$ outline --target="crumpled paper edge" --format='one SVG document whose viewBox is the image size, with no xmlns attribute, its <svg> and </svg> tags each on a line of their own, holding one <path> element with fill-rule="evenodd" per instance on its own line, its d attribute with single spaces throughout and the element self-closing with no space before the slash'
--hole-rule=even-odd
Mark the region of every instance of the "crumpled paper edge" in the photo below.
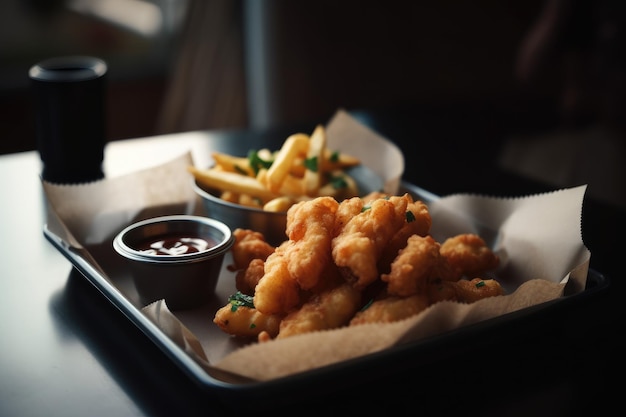
<svg viewBox="0 0 626 417">
<path fill-rule="evenodd" d="M 141 309 L 141 312 L 156 326 L 179 348 L 212 377 L 223 381 L 238 384 L 254 382 L 247 377 L 214 367 L 210 364 L 205 352 L 200 342 L 197 338 L 168 308 L 165 300 L 157 300 L 147 305 Z"/>
<path fill-rule="evenodd" d="M 73 247 L 78 248 L 103 242 L 110 238 L 112 234 L 131 223 L 150 216 L 150 207 L 173 207 L 172 214 L 189 214 L 197 211 L 198 198 L 191 186 L 181 187 L 180 183 L 187 184 L 189 176 L 185 168 L 192 163 L 191 152 L 185 152 L 166 163 L 122 176 L 103 179 L 95 182 L 82 184 L 56 184 L 42 180 L 42 186 L 45 193 L 48 206 L 47 221 L 54 228 L 53 232 Z M 81 214 L 85 209 L 96 214 L 92 217 L 86 217 Z M 86 189 L 89 194 L 89 199 L 83 198 Z"/>
<path fill-rule="evenodd" d="M 523 223 L 514 221 L 521 216 L 528 219 L 541 218 L 543 222 L 557 222 L 568 216 L 578 220 L 578 227 L 559 228 L 563 234 L 550 234 L 549 240 L 541 240 L 541 246 L 567 247 L 572 256 L 567 268 L 569 272 L 562 277 L 561 282 L 567 283 L 568 294 L 576 293 L 585 289 L 590 253 L 582 240 L 582 216 L 583 202 L 587 189 L 587 184 L 574 187 L 549 191 L 532 195 L 501 197 L 468 193 L 459 193 L 441 197 L 429 203 L 429 213 L 438 220 L 433 222 L 430 233 L 436 240 L 441 241 L 446 237 L 461 233 L 476 233 L 485 239 L 490 247 L 501 257 L 501 265 L 506 265 L 513 255 L 501 250 L 512 244 L 506 242 L 509 236 L 524 237 L 525 230 L 519 230 Z M 563 272 L 556 268 L 551 269 L 551 265 L 556 266 L 544 253 L 535 246 L 518 253 L 518 257 L 524 264 L 524 268 L 528 270 L 530 264 L 538 264 L 545 275 L 532 275 L 533 278 L 540 278 L 553 281 Z M 560 194 L 567 194 L 576 198 L 581 204 L 564 208 L 570 211 L 554 210 L 554 199 Z M 498 274 L 510 275 L 512 273 L 499 269 Z M 534 236 L 525 236 L 528 241 L 532 243 Z M 495 231 L 499 233 L 494 236 L 490 236 Z M 510 229 L 512 223 L 516 228 Z M 513 211 L 510 206 L 516 206 Z M 532 231 L 532 227 L 526 228 Z"/>
<path fill-rule="evenodd" d="M 404 343 L 415 342 L 523 309 L 556 299 L 562 296 L 565 283 L 553 283 L 542 280 L 532 280 L 526 282 L 512 294 L 504 296 L 508 302 L 487 298 L 471 304 L 464 304 L 448 301 L 438 303 L 417 315 L 401 321 L 384 324 L 367 324 L 304 334 L 243 347 L 226 356 L 214 366 L 220 369 L 261 381 L 276 379 L 375 353 Z M 536 293 L 542 294 L 541 298 L 536 297 Z M 255 363 L 255 367 L 250 367 L 249 363 Z M 344 342 L 350 340 L 349 345 Z"/>
</svg>

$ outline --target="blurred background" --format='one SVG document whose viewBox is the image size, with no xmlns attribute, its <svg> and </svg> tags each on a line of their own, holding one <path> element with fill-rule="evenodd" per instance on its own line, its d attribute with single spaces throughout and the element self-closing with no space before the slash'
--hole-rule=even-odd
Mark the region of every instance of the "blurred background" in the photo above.
<svg viewBox="0 0 626 417">
<path fill-rule="evenodd" d="M 3 0 L 0 8 L 0 154 L 35 149 L 34 127 L 27 73 L 32 64 L 53 56 L 83 54 L 102 58 L 109 64 L 107 100 L 107 139 L 112 140 L 199 129 L 268 128 L 274 126 L 325 122 L 339 107 L 351 110 L 370 109 L 404 116 L 404 135 L 411 134 L 412 125 L 457 125 L 456 133 L 471 129 L 508 139 L 498 157 L 502 166 L 560 187 L 590 183 L 590 189 L 599 199 L 624 205 L 624 119 L 626 90 L 624 18 L 626 3 L 620 0 L 530 0 L 517 2 L 444 0 L 436 2 L 417 1 L 243 0 Z M 476 146 L 490 146 L 486 140 Z"/>
<path fill-rule="evenodd" d="M 103 59 L 108 63 L 107 136 L 111 140 L 153 134 L 177 46 L 177 39 L 184 20 L 188 1 L 179 0 L 152 1 L 124 0 L 3 0 L 0 6 L 0 147 L 3 153 L 24 150 L 35 149 L 35 132 L 28 76 L 28 69 L 38 62 L 55 56 L 76 55 L 92 55 Z"/>
</svg>

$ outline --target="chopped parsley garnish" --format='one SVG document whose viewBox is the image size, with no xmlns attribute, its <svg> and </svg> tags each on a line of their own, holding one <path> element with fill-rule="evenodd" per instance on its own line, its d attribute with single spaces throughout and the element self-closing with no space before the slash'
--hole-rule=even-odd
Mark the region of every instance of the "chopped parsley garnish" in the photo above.
<svg viewBox="0 0 626 417">
<path fill-rule="evenodd" d="M 256 324 L 255 323 L 251 323 L 250 326 L 251 330 L 252 329 L 256 328 Z"/>
<path fill-rule="evenodd" d="M 484 286 L 487 284 L 483 281 L 480 281 L 475 284 L 476 288 L 479 288 Z"/>
<path fill-rule="evenodd" d="M 361 208 L 361 212 L 364 212 L 371 209 L 371 203 L 366 205 L 365 205 Z M 390 198 L 390 196 L 385 196 L 380 198 L 388 201 Z"/>
<path fill-rule="evenodd" d="M 253 297 L 242 293 L 239 291 L 229 297 L 228 301 L 231 305 L 231 311 L 234 312 L 241 306 L 243 307 L 254 308 Z"/>
<path fill-rule="evenodd" d="M 361 309 L 360 311 L 364 311 L 368 309 L 372 304 L 374 300 L 372 299 L 370 299 Z"/>
<path fill-rule="evenodd" d="M 333 188 L 336 189 L 347 188 L 348 184 L 343 176 L 332 176 L 329 181 Z"/>
<path fill-rule="evenodd" d="M 317 156 L 313 156 L 315 157 L 307 158 L 304 160 L 304 164 L 305 168 L 313 172 L 318 172 L 318 160 Z"/>
<path fill-rule="evenodd" d="M 248 175 L 248 172 L 244 169 L 238 165 L 234 165 L 235 170 L 239 173 L 243 175 Z"/>
<path fill-rule="evenodd" d="M 334 151 L 330 156 L 329 160 L 332 162 L 337 162 L 339 161 L 339 157 L 340 155 L 339 151 Z"/>
<path fill-rule="evenodd" d="M 410 211 L 407 211 L 405 216 L 406 218 L 407 223 L 410 223 L 416 220 L 416 218 L 414 214 Z"/>
<path fill-rule="evenodd" d="M 273 159 L 268 161 L 261 158 L 256 150 L 250 150 L 248 153 L 248 159 L 251 169 L 254 171 L 255 175 L 258 174 L 259 170 L 263 168 L 267 169 L 273 164 Z"/>
</svg>

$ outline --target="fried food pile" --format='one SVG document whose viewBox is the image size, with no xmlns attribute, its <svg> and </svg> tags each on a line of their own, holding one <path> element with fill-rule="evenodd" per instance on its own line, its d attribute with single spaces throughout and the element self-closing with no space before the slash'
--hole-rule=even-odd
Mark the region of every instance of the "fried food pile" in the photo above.
<svg viewBox="0 0 626 417">
<path fill-rule="evenodd" d="M 287 213 L 286 240 L 276 248 L 268 244 L 261 233 L 245 229 L 234 229 L 236 241 L 232 249 L 233 263 L 228 269 L 236 273 L 237 293 L 229 297 L 228 303 L 216 312 L 213 322 L 225 332 L 234 336 L 256 339 L 260 342 L 315 331 L 376 322 L 390 322 L 404 319 L 421 312 L 429 306 L 443 300 L 471 303 L 485 297 L 504 295 L 503 287 L 495 280 L 482 278 L 486 272 L 495 270 L 500 260 L 480 236 L 473 234 L 459 234 L 439 243 L 429 234 L 432 221 L 427 205 L 408 194 L 396 195 L 373 193 L 363 197 L 355 197 L 341 201 L 325 196 L 294 204 Z"/>
</svg>

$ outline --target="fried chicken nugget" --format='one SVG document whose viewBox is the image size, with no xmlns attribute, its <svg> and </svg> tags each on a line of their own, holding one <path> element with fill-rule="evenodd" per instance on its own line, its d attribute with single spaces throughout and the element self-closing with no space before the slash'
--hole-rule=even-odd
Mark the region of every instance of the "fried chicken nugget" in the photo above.
<svg viewBox="0 0 626 417">
<path fill-rule="evenodd" d="M 351 283 L 358 289 L 363 289 L 378 279 L 379 275 L 377 264 L 384 249 L 394 235 L 406 223 L 406 211 L 409 201 L 408 194 L 403 196 L 392 196 L 388 198 L 381 198 L 373 200 L 370 205 L 362 206 L 360 212 L 347 221 L 332 241 L 332 256 L 335 263 L 340 269 L 347 281 Z M 339 218 L 340 223 L 346 218 Z M 349 202 L 350 207 L 355 203 Z"/>
<path fill-rule="evenodd" d="M 485 241 L 479 236 L 475 234 L 468 233 L 466 234 L 460 234 L 446 239 L 441 245 L 440 253 L 457 272 L 461 276 L 476 276 L 486 271 L 496 268 L 499 263 L 499 258 L 487 245 Z"/>
<path fill-rule="evenodd" d="M 493 279 L 474 278 L 470 280 L 460 280 L 456 283 L 457 291 L 462 302 L 472 303 L 481 299 L 505 294 L 504 290 L 498 281 Z"/>
<path fill-rule="evenodd" d="M 229 265 L 229 269 L 232 271 L 241 270 L 247 268 L 252 259 L 260 259 L 265 260 L 275 249 L 273 246 L 266 242 L 263 234 L 259 232 L 247 229 L 237 228 L 233 231 L 233 235 L 235 238 L 235 242 L 232 247 L 231 250 L 233 258 L 233 265 Z"/>
<path fill-rule="evenodd" d="M 440 257 L 440 261 L 436 267 L 431 271 L 432 273 L 429 282 L 435 282 L 439 280 L 455 282 L 459 280 L 463 277 L 463 272 L 448 262 L 448 261 L 445 257 L 441 255 Z"/>
<path fill-rule="evenodd" d="M 373 301 L 370 305 L 356 313 L 354 317 L 350 320 L 350 325 L 355 325 L 367 323 L 389 323 L 407 318 L 419 313 L 424 310 L 429 306 L 429 300 L 427 296 L 423 294 L 416 294 L 409 297 L 405 297 L 389 296 Z"/>
<path fill-rule="evenodd" d="M 314 199 L 297 203 L 288 210 L 286 230 L 287 235 L 294 244 L 289 247 L 285 254 L 287 258 L 289 273 L 302 289 L 307 290 L 317 286 L 324 270 L 332 260 L 330 252 L 332 236 L 335 220 L 335 216 L 339 203 L 333 197 L 319 197 Z"/>
<path fill-rule="evenodd" d="M 264 270 L 265 260 L 256 258 L 250 261 L 247 268 L 238 270 L 235 277 L 235 281 L 237 290 L 244 294 L 253 296 L 255 291 L 256 286 L 264 274 Z"/>
<path fill-rule="evenodd" d="M 448 281 L 441 279 L 435 279 L 430 281 L 427 289 L 427 293 L 428 299 L 430 304 L 434 304 L 438 302 L 447 300 L 450 301 L 459 301 L 459 295 L 457 289 L 456 282 Z"/>
<path fill-rule="evenodd" d="M 352 287 L 352 285 L 344 282 L 336 287 L 313 296 L 298 309 L 291 312 L 284 317 L 280 324 L 279 328 L 278 339 L 309 332 L 337 328 L 348 324 L 350 320 L 361 306 L 361 292 Z"/>
<path fill-rule="evenodd" d="M 406 247 L 400 250 L 398 255 L 392 263 L 390 273 L 381 275 L 381 280 L 387 283 L 387 293 L 394 296 L 406 297 L 420 293 L 425 293 L 429 278 L 432 274 L 432 270 L 437 267 L 441 261 L 440 248 L 440 244 L 433 239 L 430 235 L 425 236 L 413 235 L 408 238 Z"/>
<path fill-rule="evenodd" d="M 321 273 L 322 279 L 319 279 L 316 285 L 308 290 L 307 292 L 311 294 L 318 294 L 333 288 L 337 286 L 345 281 L 338 268 L 333 262 L 329 262 Z"/>
<path fill-rule="evenodd" d="M 256 309 L 265 314 L 282 314 L 286 313 L 295 307 L 300 303 L 300 289 L 296 281 L 290 276 L 288 268 L 288 258 L 285 254 L 290 246 L 294 244 L 291 240 L 287 240 L 280 245 L 274 252 L 267 257 L 264 267 L 264 274 L 258 282 L 255 289 L 254 296 L 254 305 Z"/>
<path fill-rule="evenodd" d="M 378 265 L 380 272 L 388 272 L 391 264 L 398 254 L 399 251 L 407 245 L 408 238 L 413 235 L 426 236 L 430 231 L 432 220 L 430 213 L 426 204 L 419 200 L 413 201 L 412 197 L 408 194 L 409 202 L 406 214 L 406 221 L 402 228 L 394 235 L 389 243 L 385 248 Z"/>
<path fill-rule="evenodd" d="M 472 303 L 483 298 L 506 294 L 504 290 L 498 281 L 494 279 L 489 279 L 475 278 L 471 280 L 462 279 L 456 282 L 439 280 L 430 284 L 428 290 L 428 296 L 431 304 L 445 300 L 466 303 Z"/>
<path fill-rule="evenodd" d="M 335 214 L 335 224 L 333 232 L 333 237 L 337 236 L 343 229 L 348 222 L 354 217 L 358 215 L 362 211 L 366 201 L 358 197 L 354 197 L 349 199 L 343 200 L 339 205 Z"/>
<path fill-rule="evenodd" d="M 216 312 L 213 322 L 224 332 L 234 336 L 250 338 L 259 336 L 259 334 L 264 333 L 274 337 L 278 334 L 280 321 L 282 320 L 282 315 L 265 314 L 260 312 L 251 304 L 251 300 L 240 294 L 236 294 L 229 298 L 229 303 L 222 307 Z"/>
</svg>

